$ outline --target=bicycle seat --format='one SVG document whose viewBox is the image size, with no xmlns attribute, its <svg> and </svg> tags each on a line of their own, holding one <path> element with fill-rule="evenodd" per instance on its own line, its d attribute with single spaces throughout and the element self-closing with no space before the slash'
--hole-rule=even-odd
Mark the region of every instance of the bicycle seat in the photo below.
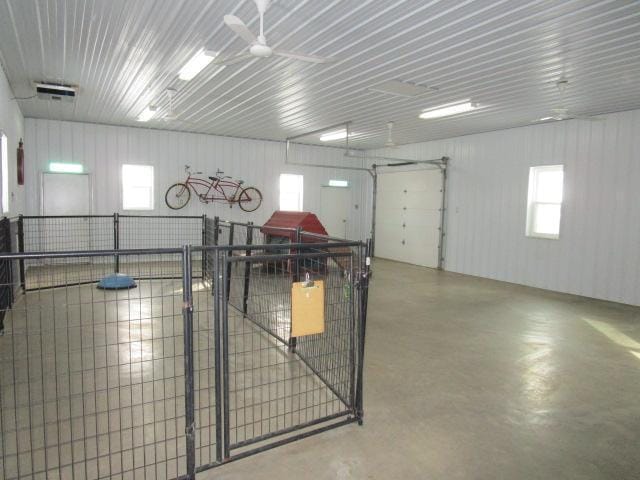
<svg viewBox="0 0 640 480">
<path fill-rule="evenodd" d="M 218 179 L 217 177 L 209 176 L 208 178 L 213 181 L 217 181 Z"/>
<path fill-rule="evenodd" d="M 239 180 L 237 181 L 238 185 L 240 185 L 244 184 L 244 180 Z"/>
</svg>

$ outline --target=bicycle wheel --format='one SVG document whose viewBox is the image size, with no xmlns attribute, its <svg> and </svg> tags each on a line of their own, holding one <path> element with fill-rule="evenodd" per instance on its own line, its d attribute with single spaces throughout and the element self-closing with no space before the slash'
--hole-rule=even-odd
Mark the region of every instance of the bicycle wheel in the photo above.
<svg viewBox="0 0 640 480">
<path fill-rule="evenodd" d="M 252 212 L 256 210 L 261 204 L 262 200 L 262 196 L 261 192 L 257 189 L 253 187 L 249 187 L 242 190 L 238 198 L 238 202 L 241 209 L 246 212 Z"/>
<path fill-rule="evenodd" d="M 191 193 L 189 187 L 185 184 L 181 183 L 177 183 L 169 187 L 165 195 L 165 201 L 167 206 L 172 209 L 177 210 L 182 208 L 186 206 L 190 199 Z"/>
</svg>

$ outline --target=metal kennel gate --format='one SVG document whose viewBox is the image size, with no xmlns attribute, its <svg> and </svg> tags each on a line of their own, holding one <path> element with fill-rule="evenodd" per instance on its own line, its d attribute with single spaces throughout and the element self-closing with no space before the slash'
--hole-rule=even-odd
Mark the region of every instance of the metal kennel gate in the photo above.
<svg viewBox="0 0 640 480">
<path fill-rule="evenodd" d="M 1 448 L 0 477 L 7 479 L 53 477 L 78 479 L 107 478 L 192 479 L 199 472 L 345 424 L 362 421 L 362 375 L 369 267 L 367 245 L 325 238 L 319 243 L 296 243 L 288 245 L 264 245 L 257 226 L 206 219 L 202 231 L 202 246 L 90 252 L 10 253 L 7 241 L 0 256 L 0 290 L 13 293 L 9 305 L 0 305 L 6 333 L 0 339 L 0 414 Z M 307 276 L 325 281 L 325 334 L 291 338 L 290 303 L 291 283 Z M 136 279 L 138 289 L 108 292 L 95 290 L 95 283 L 117 257 Z M 34 263 L 54 260 L 50 281 L 25 292 L 20 288 L 18 263 Z"/>
</svg>

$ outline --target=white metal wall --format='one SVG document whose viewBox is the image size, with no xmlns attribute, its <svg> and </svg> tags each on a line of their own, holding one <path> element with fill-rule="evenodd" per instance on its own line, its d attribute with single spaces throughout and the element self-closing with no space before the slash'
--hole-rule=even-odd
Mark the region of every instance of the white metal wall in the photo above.
<svg viewBox="0 0 640 480">
<path fill-rule="evenodd" d="M 17 185 L 16 158 L 16 151 L 19 141 L 23 134 L 24 119 L 16 101 L 12 100 L 14 94 L 8 82 L 3 69 L 0 64 L 0 129 L 7 137 L 8 148 L 9 186 L 10 193 L 9 198 L 9 212 L 5 215 L 10 216 L 18 214 L 23 210 L 24 200 L 24 188 Z"/>
<path fill-rule="evenodd" d="M 371 183 L 367 172 L 347 171 L 285 165 L 285 143 L 129 127 L 123 127 L 84 123 L 26 118 L 25 123 L 27 214 L 40 214 L 40 173 L 48 168 L 48 163 L 54 161 L 82 163 L 94 178 L 94 197 L 92 210 L 94 214 L 124 213 L 121 208 L 121 165 L 125 163 L 149 164 L 155 166 L 155 211 L 129 212 L 135 214 L 153 214 L 216 215 L 229 220 L 264 222 L 279 205 L 279 173 L 298 173 L 304 175 L 304 210 L 319 212 L 321 187 L 333 178 L 350 180 L 354 213 L 347 234 L 356 240 L 368 236 L 370 227 L 366 215 L 361 215 Z M 184 164 L 190 164 L 194 171 L 200 170 L 212 175 L 218 167 L 227 174 L 245 180 L 246 184 L 255 186 L 263 192 L 263 204 L 256 212 L 249 214 L 237 208 L 217 203 L 204 205 L 192 197 L 190 204 L 180 211 L 172 211 L 164 204 L 164 195 L 168 186 L 185 178 Z M 310 163 L 345 164 L 354 160 L 344 158 L 342 149 L 310 146 L 295 146 L 294 161 Z"/>
<path fill-rule="evenodd" d="M 550 123 L 416 144 L 376 152 L 404 158 L 435 158 L 445 155 L 451 157 L 448 187 L 448 216 L 444 257 L 446 270 L 625 303 L 640 305 L 640 110 L 604 115 L 605 121 L 574 120 Z M 525 236 L 526 210 L 529 166 L 546 164 L 565 164 L 565 199 L 559 240 L 532 239 Z"/>
</svg>

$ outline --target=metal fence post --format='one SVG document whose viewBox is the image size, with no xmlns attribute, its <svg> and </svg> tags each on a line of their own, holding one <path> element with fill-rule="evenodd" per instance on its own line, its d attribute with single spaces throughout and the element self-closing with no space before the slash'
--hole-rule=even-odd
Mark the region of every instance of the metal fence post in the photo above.
<svg viewBox="0 0 640 480">
<path fill-rule="evenodd" d="M 300 275 L 301 271 L 300 264 L 300 259 L 296 259 L 294 267 L 294 275 L 293 282 L 299 282 L 301 277 Z M 297 345 L 297 341 L 296 337 L 290 336 L 288 346 L 290 352 L 294 353 Z M 294 243 L 302 243 L 302 227 L 297 227 L 295 231 Z M 301 253 L 300 248 L 296 248 L 296 253 Z"/>
<path fill-rule="evenodd" d="M 207 218 L 206 214 L 202 214 L 202 228 L 201 245 L 204 246 L 206 245 L 206 222 Z M 199 254 L 201 254 L 201 264 L 202 262 L 201 271 L 201 275 L 203 279 L 205 278 L 206 264 L 206 260 L 207 254 L 203 251 Z"/>
<path fill-rule="evenodd" d="M 24 253 L 24 219 L 21 213 L 18 218 L 18 253 Z M 19 267 L 20 283 L 23 293 L 26 289 L 25 266 L 24 259 L 19 259 Z"/>
<path fill-rule="evenodd" d="M 249 289 L 251 268 L 251 264 L 248 260 L 245 264 L 244 280 L 243 299 L 243 313 L 247 315 L 248 307 Z M 247 229 L 246 240 L 247 246 L 252 244 L 253 231 L 252 227 L 253 223 L 249 222 L 246 227 Z M 251 256 L 252 249 L 248 249 L 244 252 L 247 257 Z"/>
<path fill-rule="evenodd" d="M 368 288 L 370 276 L 370 269 L 372 250 L 372 240 L 368 239 L 366 243 L 364 264 L 358 281 L 360 293 L 359 291 L 360 306 L 359 304 L 360 317 L 358 349 L 358 367 L 356 393 L 356 414 L 359 425 L 363 425 L 363 382 L 364 360 L 364 353 L 366 333 L 367 308 L 368 302 Z"/>
<path fill-rule="evenodd" d="M 231 273 L 231 269 L 232 267 L 231 262 L 227 262 L 226 269 L 226 296 L 225 298 L 228 303 L 229 300 L 230 293 Z M 234 223 L 230 221 L 229 233 L 228 244 L 229 246 L 233 245 L 234 235 Z M 231 250 L 230 255 L 233 255 L 233 252 Z"/>
<path fill-rule="evenodd" d="M 219 241 L 219 218 L 220 217 L 216 216 L 214 218 L 214 245 L 217 246 Z"/>
<path fill-rule="evenodd" d="M 114 250 L 119 250 L 120 229 L 119 228 L 119 214 L 114 212 L 113 228 Z M 114 260 L 115 260 L 114 271 L 115 273 L 119 273 L 119 257 L 116 253 Z"/>
<path fill-rule="evenodd" d="M 221 311 L 222 317 L 222 378 L 223 396 L 223 413 L 224 417 L 223 424 L 224 429 L 223 442 L 223 457 L 226 461 L 230 456 L 230 403 L 229 380 L 229 350 L 228 346 L 229 336 L 228 313 L 228 288 L 229 282 L 228 275 L 231 270 L 226 267 L 222 269 L 222 279 L 221 284 L 223 289 L 221 297 L 221 301 L 222 307 Z M 222 255 L 220 260 L 222 264 L 230 264 L 227 257 L 229 252 L 220 252 Z"/>
<path fill-rule="evenodd" d="M 216 444 L 216 461 L 222 462 L 222 430 L 223 426 L 222 419 L 222 390 L 223 386 L 221 382 L 222 361 L 221 338 L 221 327 L 222 295 L 221 289 L 223 284 L 220 255 L 222 253 L 217 249 L 212 252 L 214 265 L 213 266 L 212 284 L 213 298 L 214 344 L 215 344 L 214 359 L 214 378 L 215 384 L 214 388 L 215 402 L 216 434 L 215 432 Z"/>
<path fill-rule="evenodd" d="M 195 407 L 194 382 L 194 362 L 193 339 L 193 312 L 192 279 L 191 247 L 187 245 L 183 247 L 182 257 L 183 307 L 182 311 L 183 315 L 184 355 L 185 383 L 185 426 L 186 448 L 187 476 L 188 480 L 195 480 L 195 420 L 194 411 Z"/>
</svg>

